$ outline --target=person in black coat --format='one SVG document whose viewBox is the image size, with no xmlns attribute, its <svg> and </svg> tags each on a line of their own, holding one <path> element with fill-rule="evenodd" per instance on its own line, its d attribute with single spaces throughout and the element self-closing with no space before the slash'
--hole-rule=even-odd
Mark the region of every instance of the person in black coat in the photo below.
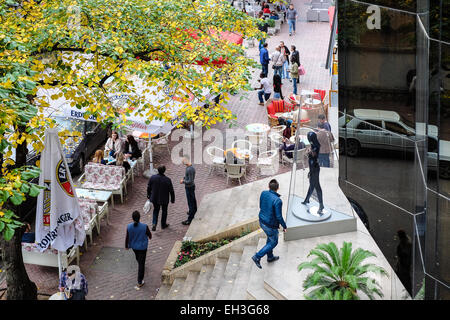
<svg viewBox="0 0 450 320">
<path fill-rule="evenodd" d="M 132 135 L 127 135 L 127 138 L 125 143 L 124 152 L 123 150 L 124 155 L 125 155 L 133 160 L 135 160 L 141 157 L 142 155 L 142 153 L 138 146 L 138 144 Z"/>
<path fill-rule="evenodd" d="M 154 206 L 152 226 L 152 231 L 155 231 L 156 229 L 160 207 L 162 207 L 161 228 L 164 229 L 170 225 L 166 223 L 167 218 L 167 214 L 169 199 L 170 195 L 171 204 L 175 202 L 175 197 L 173 185 L 171 179 L 164 175 L 166 168 L 165 166 L 161 166 L 157 168 L 158 174 L 151 176 L 148 184 L 147 191 L 147 198 L 152 202 Z"/>
<path fill-rule="evenodd" d="M 318 156 L 320 149 L 320 144 L 318 141 L 316 133 L 312 132 L 308 132 L 307 137 L 311 145 L 311 149 L 308 154 L 308 161 L 310 170 L 308 174 L 309 180 L 310 185 L 308 190 L 307 195 L 302 203 L 305 205 L 309 203 L 309 199 L 312 194 L 314 190 L 316 190 L 320 206 L 317 213 L 322 216 L 324 207 L 323 202 L 322 191 L 319 180 L 320 167 L 318 161 Z"/>
</svg>

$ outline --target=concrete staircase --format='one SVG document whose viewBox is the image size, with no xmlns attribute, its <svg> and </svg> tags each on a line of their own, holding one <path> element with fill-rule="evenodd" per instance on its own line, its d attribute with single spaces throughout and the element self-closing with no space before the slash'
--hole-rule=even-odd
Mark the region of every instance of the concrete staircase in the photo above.
<svg viewBox="0 0 450 320">
<path fill-rule="evenodd" d="M 208 253 L 209 257 L 189 265 L 183 270 L 175 272 L 173 276 L 162 284 L 156 297 L 157 300 L 175 299 L 180 300 L 245 300 L 305 300 L 302 283 L 311 270 L 298 272 L 297 268 L 300 263 L 308 260 L 307 255 L 317 244 L 333 242 L 340 248 L 344 241 L 352 242 L 354 250 L 359 247 L 374 252 L 377 257 L 366 260 L 384 268 L 389 274 L 389 278 L 381 278 L 376 275 L 372 275 L 381 285 L 386 300 L 399 299 L 405 294 L 404 288 L 380 250 L 361 221 L 357 219 L 357 231 L 313 237 L 297 240 L 285 241 L 283 232 L 279 233 L 279 242 L 273 253 L 281 257 L 278 261 L 268 264 L 266 258 L 261 259 L 262 269 L 257 268 L 251 258 L 266 242 L 265 234 L 260 229 L 238 240 L 231 242 L 230 247 L 218 253 Z M 280 182 L 280 192 L 283 203 L 283 213 L 286 212 L 290 172 L 204 196 L 197 213 L 186 235 L 194 240 L 218 233 L 231 226 L 258 217 L 259 196 L 262 190 L 266 190 L 270 179 L 275 178 Z M 323 170 L 323 186 L 326 203 L 331 207 L 344 212 L 349 205 L 347 200 L 338 187 L 332 171 Z M 306 185 L 300 181 L 296 186 L 296 193 L 304 194 Z"/>
</svg>

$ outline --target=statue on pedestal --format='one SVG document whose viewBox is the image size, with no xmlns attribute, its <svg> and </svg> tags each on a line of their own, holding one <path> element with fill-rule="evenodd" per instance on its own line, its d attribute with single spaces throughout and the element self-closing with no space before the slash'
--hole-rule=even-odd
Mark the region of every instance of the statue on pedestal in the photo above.
<svg viewBox="0 0 450 320">
<path fill-rule="evenodd" d="M 310 149 L 308 153 L 308 161 L 310 170 L 308 174 L 309 180 L 310 185 L 305 199 L 301 204 L 305 205 L 309 203 L 309 199 L 312 194 L 314 190 L 316 190 L 320 206 L 316 214 L 322 215 L 324 207 L 323 202 L 322 191 L 319 180 L 320 167 L 318 161 L 318 157 L 320 149 L 320 144 L 318 141 L 316 133 L 311 131 L 307 135 L 308 140 L 311 145 Z"/>
</svg>

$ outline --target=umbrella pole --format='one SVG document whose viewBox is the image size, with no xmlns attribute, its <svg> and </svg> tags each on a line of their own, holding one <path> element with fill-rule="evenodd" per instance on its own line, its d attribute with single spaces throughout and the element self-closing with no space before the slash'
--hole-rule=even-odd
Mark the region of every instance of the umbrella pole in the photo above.
<svg viewBox="0 0 450 320">
<path fill-rule="evenodd" d="M 148 146 L 149 152 L 149 161 L 150 163 L 149 170 L 144 171 L 143 176 L 147 178 L 149 178 L 154 174 L 156 174 L 153 164 L 152 144 L 151 141 L 152 141 L 151 134 L 150 132 L 149 135 L 149 148 Z M 145 165 L 145 161 L 144 159 L 144 163 Z M 144 154 L 143 157 L 145 156 Z"/>
<path fill-rule="evenodd" d="M 58 249 L 58 264 L 59 276 L 58 280 L 61 276 L 62 272 L 61 259 L 60 252 Z"/>
</svg>

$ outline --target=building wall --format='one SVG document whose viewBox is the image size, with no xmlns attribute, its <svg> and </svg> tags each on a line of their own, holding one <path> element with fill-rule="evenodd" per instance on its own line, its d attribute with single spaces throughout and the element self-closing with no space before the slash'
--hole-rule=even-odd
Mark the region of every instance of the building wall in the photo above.
<svg viewBox="0 0 450 320">
<path fill-rule="evenodd" d="M 351 0 L 338 0 L 339 97 L 340 185 L 387 258 L 412 296 L 416 296 L 425 282 L 425 299 L 450 299 L 450 18 L 450 0 L 369 0 L 362 2 Z M 399 240 L 399 230 L 404 231 L 410 240 L 405 242 Z M 392 112 L 376 113 L 372 110 Z"/>
</svg>

